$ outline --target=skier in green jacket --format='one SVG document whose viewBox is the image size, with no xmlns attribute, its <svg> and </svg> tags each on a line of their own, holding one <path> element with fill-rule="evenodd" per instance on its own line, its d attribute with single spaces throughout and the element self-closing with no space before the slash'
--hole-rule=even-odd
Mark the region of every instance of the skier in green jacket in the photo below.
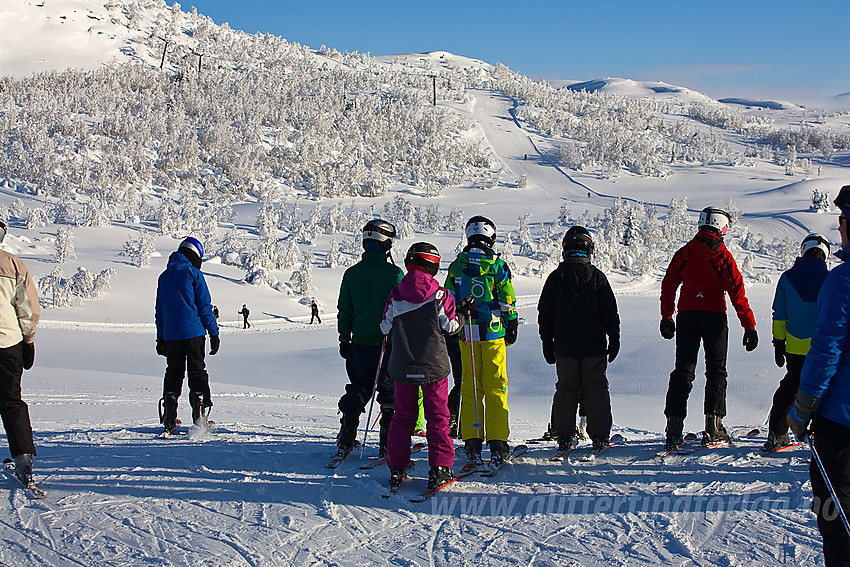
<svg viewBox="0 0 850 567">
<path fill-rule="evenodd" d="M 380 219 L 373 219 L 366 224 L 363 230 L 363 243 L 364 251 L 361 261 L 346 270 L 343 276 L 338 301 L 337 323 L 339 335 L 341 357 L 345 359 L 349 382 L 346 386 L 346 392 L 339 401 L 338 407 L 342 414 L 340 430 L 337 439 L 338 457 L 346 457 L 353 448 L 360 417 L 371 397 L 384 337 L 380 327 L 384 308 L 391 289 L 399 283 L 404 275 L 401 269 L 388 261 L 393 240 L 396 235 L 396 228 L 390 223 Z M 379 456 L 385 456 L 387 435 L 394 410 L 394 384 L 387 374 L 385 367 L 390 357 L 385 354 L 377 386 L 377 400 L 381 407 Z"/>
</svg>

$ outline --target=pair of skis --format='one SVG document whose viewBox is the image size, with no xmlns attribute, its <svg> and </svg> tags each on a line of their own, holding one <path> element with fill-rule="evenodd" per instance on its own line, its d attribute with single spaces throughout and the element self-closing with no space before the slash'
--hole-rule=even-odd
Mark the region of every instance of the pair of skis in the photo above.
<svg viewBox="0 0 850 567">
<path fill-rule="evenodd" d="M 612 447 L 625 444 L 626 440 L 621 434 L 616 434 L 612 436 L 607 444 L 581 457 L 578 461 L 580 463 L 587 463 L 595 461 L 602 453 Z M 566 449 L 558 449 L 554 455 L 549 459 L 553 462 L 563 462 L 567 460 L 567 456 L 578 446 L 578 440 L 573 438 L 570 444 Z"/>
<path fill-rule="evenodd" d="M 181 435 L 183 435 L 187 432 L 181 430 L 182 421 L 178 419 L 174 428 L 170 430 L 165 430 L 155 436 L 158 439 L 167 439 Z M 207 420 L 203 423 L 194 425 L 198 430 L 202 430 L 208 432 L 212 429 L 215 424 L 215 422 L 211 420 Z"/>
<path fill-rule="evenodd" d="M 512 449 L 509 457 L 497 465 L 490 463 L 468 463 L 462 467 L 460 471 L 451 479 L 436 487 L 424 490 L 421 494 L 410 499 L 410 502 L 417 503 L 425 502 L 434 495 L 457 481 L 468 477 L 476 473 L 480 473 L 480 476 L 489 478 L 494 476 L 506 465 L 510 463 L 515 459 L 525 454 L 528 450 L 527 445 L 518 445 Z M 382 496 L 386 498 L 397 493 L 399 487 L 394 487 Z"/>
</svg>

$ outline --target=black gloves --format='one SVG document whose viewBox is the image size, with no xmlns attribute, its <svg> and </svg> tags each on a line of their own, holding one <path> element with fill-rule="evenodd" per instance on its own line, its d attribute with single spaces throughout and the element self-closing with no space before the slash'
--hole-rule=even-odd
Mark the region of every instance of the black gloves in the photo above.
<svg viewBox="0 0 850 567">
<path fill-rule="evenodd" d="M 620 349 L 620 339 L 619 335 L 611 335 L 608 340 L 608 347 L 607 351 L 609 363 L 613 362 L 617 355 Z"/>
<path fill-rule="evenodd" d="M 662 319 L 660 323 L 660 332 L 663 338 L 668 340 L 674 338 L 676 326 L 674 321 L 671 317 L 670 319 Z"/>
<path fill-rule="evenodd" d="M 753 350 L 757 347 L 758 343 L 758 337 L 757 333 L 755 329 L 751 329 L 744 332 L 742 344 L 748 352 Z"/>
<path fill-rule="evenodd" d="M 518 327 L 518 319 L 508 320 L 505 327 L 505 344 L 509 346 L 515 343 L 517 339 Z"/>
<path fill-rule="evenodd" d="M 556 357 L 554 349 L 554 341 L 550 340 L 546 341 L 544 340 L 542 345 L 544 358 L 547 363 L 551 365 L 556 363 Z"/>
<path fill-rule="evenodd" d="M 339 349 L 340 356 L 344 359 L 347 359 L 349 350 L 350 342 L 344 341 L 346 342 L 340 342 Z"/>
<path fill-rule="evenodd" d="M 157 336 L 156 341 L 156 353 L 161 356 L 166 356 L 166 345 L 165 341 L 162 336 Z"/>
<path fill-rule="evenodd" d="M 460 303 L 456 306 L 456 311 L 462 315 L 468 320 L 477 317 L 478 313 L 478 308 L 474 303 L 474 299 L 470 294 L 462 299 Z"/>
<path fill-rule="evenodd" d="M 773 342 L 774 350 L 775 362 L 778 367 L 782 367 L 785 365 L 785 361 L 786 349 L 785 351 L 786 341 L 779 339 L 775 339 L 771 342 Z"/>
<path fill-rule="evenodd" d="M 210 335 L 210 355 L 215 355 L 219 351 L 220 345 L 220 339 L 219 335 Z"/>
<path fill-rule="evenodd" d="M 34 343 L 22 342 L 22 356 L 23 368 L 27 370 L 31 369 L 34 363 L 35 352 Z"/>
</svg>

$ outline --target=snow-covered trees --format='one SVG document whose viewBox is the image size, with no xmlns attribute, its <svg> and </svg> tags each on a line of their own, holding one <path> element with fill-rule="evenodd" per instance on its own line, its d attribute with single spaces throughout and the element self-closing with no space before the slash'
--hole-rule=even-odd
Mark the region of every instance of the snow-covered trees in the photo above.
<svg viewBox="0 0 850 567">
<path fill-rule="evenodd" d="M 56 234 L 55 243 L 55 252 L 54 257 L 57 263 L 63 263 L 77 258 L 73 240 L 73 234 L 70 227 L 60 227 Z"/>
<path fill-rule="evenodd" d="M 829 196 L 828 192 L 814 189 L 812 193 L 810 211 L 822 213 L 829 212 L 830 208 Z"/>
<path fill-rule="evenodd" d="M 91 300 L 101 298 L 105 288 L 109 287 L 111 278 L 117 273 L 114 269 L 108 268 L 93 276 L 85 267 L 78 267 L 77 271 L 70 279 L 62 279 L 62 269 L 57 265 L 51 273 L 38 279 L 37 284 L 44 302 L 48 306 L 59 308 L 77 305 L 84 300 Z"/>
<path fill-rule="evenodd" d="M 150 265 L 151 259 L 156 252 L 154 240 L 151 234 L 145 231 L 139 231 L 135 238 L 128 239 L 124 244 L 124 248 L 120 255 L 126 256 L 133 265 L 138 267 L 142 267 Z"/>
</svg>

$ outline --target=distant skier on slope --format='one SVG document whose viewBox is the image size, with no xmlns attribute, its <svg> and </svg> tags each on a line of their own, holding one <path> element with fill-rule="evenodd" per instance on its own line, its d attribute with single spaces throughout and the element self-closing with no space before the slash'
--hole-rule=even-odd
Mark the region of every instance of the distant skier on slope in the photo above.
<svg viewBox="0 0 850 567">
<path fill-rule="evenodd" d="M 166 433 L 170 433 L 176 428 L 178 399 L 181 394 L 185 371 L 188 375 L 189 397 L 193 422 L 197 425 L 204 423 L 208 409 L 212 407 L 208 373 L 205 367 L 205 348 L 206 332 L 210 334 L 210 354 L 215 356 L 220 346 L 219 330 L 213 313 L 210 294 L 204 277 L 200 269 L 204 251 L 201 242 L 191 236 L 181 242 L 177 251 L 171 254 L 165 271 L 159 276 L 157 289 L 155 315 L 157 335 L 156 353 L 166 357 L 167 363 L 164 380 L 163 397 L 160 403 L 160 419 Z"/>
<path fill-rule="evenodd" d="M 318 323 L 321 324 L 321 320 L 317 303 L 314 299 L 311 302 L 311 319 L 310 324 L 313 324 L 313 320 L 318 320 Z"/>
<path fill-rule="evenodd" d="M 404 274 L 401 269 L 388 261 L 396 229 L 390 222 L 374 218 L 363 227 L 363 251 L 362 260 L 344 272 L 339 293 L 337 323 L 340 344 L 339 348 L 340 356 L 346 360 L 345 365 L 349 380 L 345 393 L 337 403 L 341 414 L 341 426 L 337 437 L 338 457 L 346 457 L 353 448 L 360 417 L 371 397 L 380 359 L 383 337 L 380 327 L 383 312 L 390 290 L 400 282 Z M 389 357 L 385 355 L 377 386 L 377 400 L 381 408 L 379 456 L 386 456 L 386 441 L 393 413 L 394 401 L 393 385 L 386 373 L 386 367 Z"/>
<path fill-rule="evenodd" d="M 665 448 L 674 449 L 682 444 L 684 420 L 687 414 L 687 400 L 693 385 L 698 354 L 701 341 L 705 350 L 706 378 L 704 407 L 705 419 L 705 430 L 702 441 L 706 445 L 730 439 L 721 421 L 726 414 L 726 406 L 728 329 L 725 294 L 728 294 L 744 329 L 743 344 L 747 351 L 755 350 L 758 343 L 755 318 L 745 295 L 743 280 L 734 258 L 724 245 L 723 236 L 727 233 L 730 220 L 729 214 L 719 208 L 707 207 L 700 213 L 698 234 L 675 253 L 666 271 L 661 288 L 661 314 L 660 333 L 666 339 L 676 338 L 675 368 L 670 375 L 664 413 L 667 419 Z M 677 319 L 672 320 L 676 309 L 676 293 L 680 286 Z"/>
<path fill-rule="evenodd" d="M 489 442 L 491 461 L 494 465 L 499 465 L 510 458 L 507 390 L 506 346 L 513 345 L 517 338 L 518 317 L 515 307 L 516 300 L 509 267 L 493 249 L 496 239 L 496 225 L 484 216 L 474 216 L 468 220 L 465 231 L 468 244 L 449 267 L 445 285 L 456 302 L 471 294 L 476 303 L 477 315 L 472 318 L 471 333 L 469 327 L 464 327 L 461 344 L 463 371 L 460 418 L 461 434 L 465 442 L 466 457 L 471 462 L 480 462 L 482 446 L 485 439 Z"/>
<path fill-rule="evenodd" d="M 778 367 L 786 366 L 786 373 L 774 394 L 770 412 L 768 438 L 764 446 L 765 451 L 770 452 L 791 444 L 786 418 L 800 384 L 800 374 L 817 324 L 817 300 L 822 285 L 828 273 L 826 262 L 829 252 L 829 244 L 824 236 L 817 234 L 808 234 L 801 243 L 801 256 L 796 259 L 793 267 L 782 274 L 778 282 L 772 306 L 772 329 L 775 360 Z"/>
<path fill-rule="evenodd" d="M 236 313 L 243 316 L 243 329 L 251 328 L 251 324 L 248 319 L 250 311 L 244 303 L 242 309 Z"/>
<path fill-rule="evenodd" d="M 29 485 L 32 480 L 32 458 L 36 455 L 28 407 L 21 397 L 21 382 L 23 371 L 33 367 L 35 354 L 34 340 L 40 313 L 40 308 L 35 286 L 24 263 L 13 254 L 0 249 L 0 412 L 6 433 L 10 452 L 15 464 L 15 471 L 22 484 Z M 7 230 L 6 224 L 0 220 L 0 244 L 4 240 Z"/>
<path fill-rule="evenodd" d="M 620 323 L 615 296 L 605 275 L 590 263 L 594 245 L 591 235 L 583 226 L 572 226 L 563 238 L 563 261 L 548 277 L 542 289 L 538 305 L 538 322 L 544 357 L 547 363 L 557 365 L 557 382 L 551 412 L 551 422 L 560 450 L 567 450 L 576 432 L 576 412 L 581 401 L 587 416 L 587 430 L 595 451 L 608 445 L 612 423 L 611 405 L 606 374 L 607 363 L 613 362 L 620 349 Z"/>
<path fill-rule="evenodd" d="M 389 373 L 394 382 L 395 394 L 395 412 L 390 426 L 387 453 L 391 475 L 390 486 L 395 489 L 403 480 L 410 463 L 410 444 L 418 413 L 418 397 L 421 390 L 426 421 L 430 469 L 428 488 L 433 489 L 453 479 L 454 445 L 450 435 L 448 401 L 448 376 L 450 364 L 442 332 L 453 334 L 459 331 L 465 319 L 472 308 L 471 298 L 456 308 L 453 298 L 434 278 L 439 271 L 440 257 L 438 250 L 429 243 L 420 242 L 412 245 L 405 256 L 405 265 L 408 271 L 397 287 L 390 292 L 381 324 L 381 332 L 391 335 L 393 347 L 389 363 Z"/>
<path fill-rule="evenodd" d="M 831 270 L 821 288 L 818 300 L 818 317 L 815 332 L 801 372 L 800 385 L 795 402 L 788 415 L 788 424 L 801 442 L 809 432 L 809 424 L 812 423 L 813 444 L 828 478 L 824 477 L 813 458 L 809 467 L 813 497 L 812 510 L 816 513 L 818 528 L 822 536 L 825 563 L 828 567 L 850 564 L 850 538 L 827 485 L 828 480 L 836 494 L 845 516 L 850 515 L 850 363 L 848 359 L 850 319 L 850 254 L 850 185 L 842 187 L 834 203 L 840 208 L 839 229 L 842 249 L 835 254 L 844 262 Z"/>
</svg>

